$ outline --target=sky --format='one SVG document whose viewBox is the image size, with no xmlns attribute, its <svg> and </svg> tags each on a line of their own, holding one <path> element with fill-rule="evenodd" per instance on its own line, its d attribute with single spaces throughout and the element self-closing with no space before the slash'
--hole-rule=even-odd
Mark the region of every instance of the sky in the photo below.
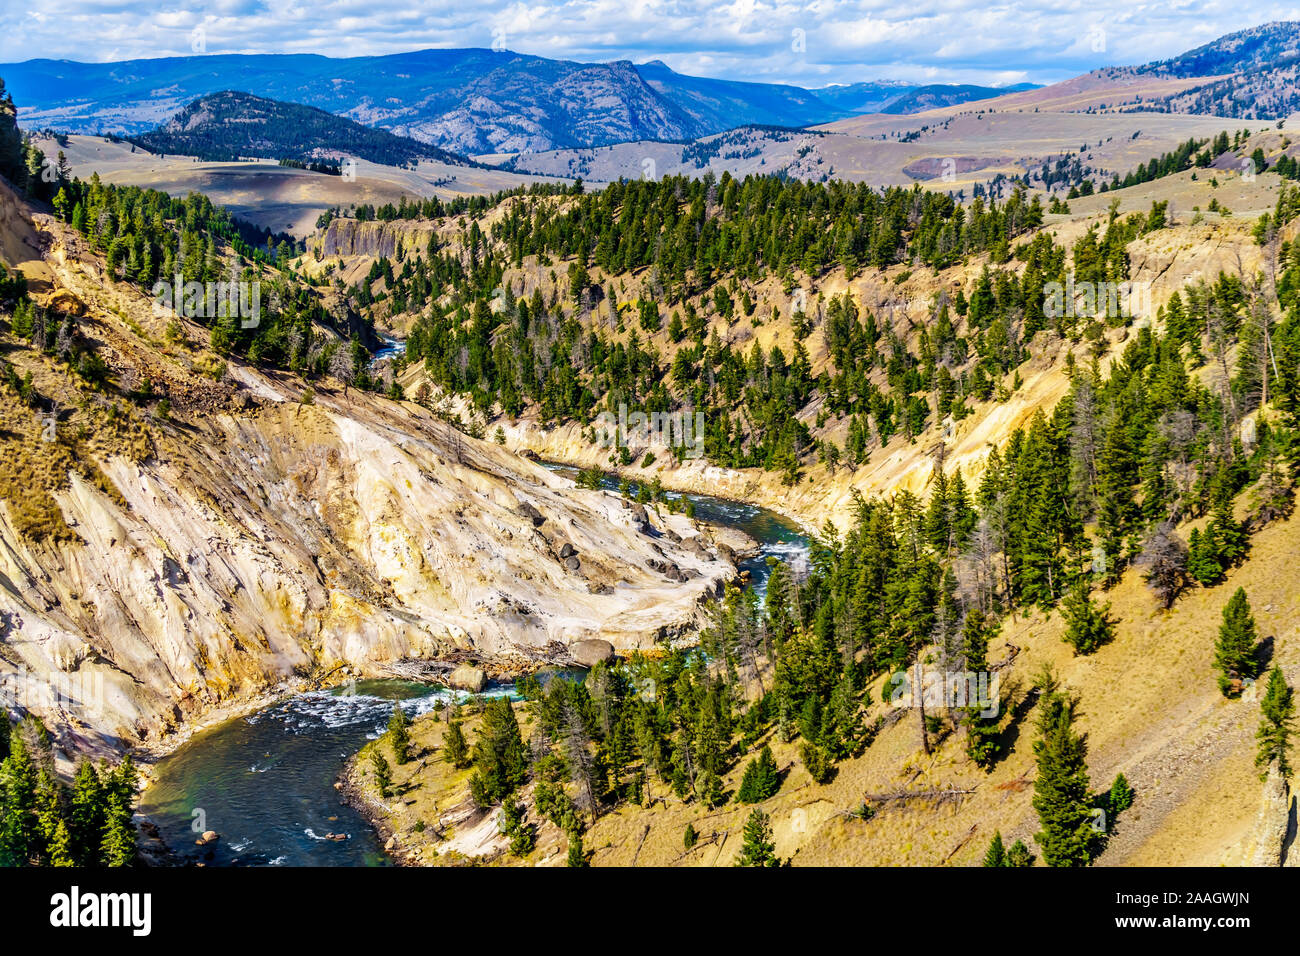
<svg viewBox="0 0 1300 956">
<path fill-rule="evenodd" d="M 399 52 L 425 48 L 486 47 L 578 61 L 661 60 L 680 73 L 816 87 L 880 79 L 996 85 L 1055 82 L 1102 66 L 1136 64 L 1174 55 L 1228 33 L 1272 20 L 1300 20 L 1300 5 L 1219 0 L 1166 0 L 1134 3 L 1130 0 L 1028 0 L 1014 4 L 956 0 L 809 0 L 736 0 L 726 3 L 691 0 L 472 0 L 412 2 L 405 0 L 221 0 L 177 6 L 169 0 L 6 0 L 0 16 L 0 63 L 41 57 L 96 61 L 219 53 L 309 52 L 338 57 Z"/>
</svg>

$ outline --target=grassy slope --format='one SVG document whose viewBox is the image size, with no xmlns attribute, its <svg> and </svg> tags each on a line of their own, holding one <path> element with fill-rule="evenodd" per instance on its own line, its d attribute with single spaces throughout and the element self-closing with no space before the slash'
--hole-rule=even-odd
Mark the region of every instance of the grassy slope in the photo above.
<svg viewBox="0 0 1300 956">
<path fill-rule="evenodd" d="M 1249 861 L 1263 789 L 1253 764 L 1259 704 L 1253 699 L 1224 700 L 1216 688 L 1212 660 L 1221 608 L 1236 587 L 1246 588 L 1262 634 L 1293 684 L 1300 678 L 1300 607 L 1295 604 L 1291 561 L 1300 548 L 1300 517 L 1259 531 L 1248 560 L 1217 587 L 1191 590 L 1168 613 L 1161 610 L 1135 570 L 1106 596 L 1120 620 L 1116 640 L 1088 658 L 1076 658 L 1061 639 L 1060 615 L 1009 620 L 989 653 L 995 663 L 1009 656 L 1010 644 L 1021 650 L 1002 674 L 1010 708 L 1020 705 L 1038 669 L 1047 662 L 1081 699 L 1080 728 L 1088 734 L 1091 784 L 1101 791 L 1122 771 L 1137 791 L 1137 802 L 1120 819 L 1100 864 L 1193 865 L 1239 864 Z M 976 865 L 995 831 L 1030 844 L 1038 823 L 1032 807 L 1034 715 L 1031 705 L 1008 736 L 1010 752 L 988 775 L 966 761 L 960 733 L 948 735 L 928 757 L 923 753 L 914 711 L 884 729 L 863 756 L 843 762 L 829 785 L 814 784 L 798 758 L 798 744 L 768 738 L 785 779 L 779 793 L 761 806 L 772 818 L 778 852 L 801 865 Z M 656 781 L 646 808 L 625 806 L 602 817 L 583 839 L 595 865 L 726 865 L 735 861 L 748 808 L 729 803 L 717 811 L 682 802 Z M 423 862 L 457 862 L 456 852 L 437 857 L 435 849 L 478 847 L 502 862 L 521 863 L 482 839 L 496 832 L 492 821 L 473 811 L 468 798 L 469 771 L 454 771 L 439 758 L 445 724 L 425 716 L 413 725 L 418 760 L 395 770 L 396 794 L 380 814 L 384 834 L 391 832 Z M 975 791 L 955 801 L 891 803 L 866 822 L 846 815 L 869 794 L 948 789 Z M 554 827 L 545 823 L 529 863 L 561 863 L 567 844 Z M 375 799 L 366 750 L 350 774 L 363 797 Z M 748 755 L 724 777 L 725 789 L 736 792 Z M 681 840 L 688 821 L 700 833 L 700 844 L 686 852 Z M 517 705 L 525 737 L 531 732 L 527 705 Z M 443 841 L 433 834 L 439 819 L 447 826 Z M 386 739 L 371 745 L 392 759 Z M 878 700 L 870 716 L 890 712 Z M 412 829 L 420 819 L 427 824 L 422 834 Z M 475 719 L 464 725 L 471 742 Z"/>
<path fill-rule="evenodd" d="M 1089 733 L 1093 786 L 1102 790 L 1121 771 L 1138 790 L 1138 802 L 1121 820 L 1101 863 L 1218 864 L 1249 860 L 1262 789 L 1252 763 L 1258 703 L 1224 701 L 1215 685 L 1211 661 L 1222 605 L 1238 585 L 1250 594 L 1262 635 L 1275 637 L 1275 654 L 1293 684 L 1300 676 L 1300 609 L 1294 604 L 1291 556 L 1300 551 L 1299 518 L 1260 531 L 1248 561 L 1217 588 L 1191 590 L 1167 613 L 1160 610 L 1136 570 L 1105 596 L 1120 621 L 1117 640 L 1090 658 L 1075 659 L 1060 638 L 1059 615 L 1007 621 L 989 656 L 994 662 L 1006 656 L 1008 643 L 1022 649 L 1003 681 L 1014 703 L 1022 699 L 1041 663 L 1050 662 L 1082 700 L 1081 728 Z M 995 829 L 1030 843 L 1038 822 L 1032 808 L 1032 711 L 1008 756 L 988 776 L 967 764 L 958 735 L 924 759 L 914 716 L 885 729 L 864 757 L 842 764 L 838 777 L 824 788 L 813 784 L 799 762 L 796 746 L 772 742 L 779 766 L 788 771 L 781 793 L 769 802 L 779 851 L 803 864 L 977 863 Z M 1248 226 L 1276 200 L 1276 177 L 1262 175 L 1253 185 L 1222 173 L 1218 190 L 1186 173 L 1117 193 L 1124 212 L 1148 209 L 1152 200 L 1171 200 L 1180 225 L 1135 243 L 1135 277 L 1155 280 L 1157 305 L 1189 275 L 1258 268 Z M 745 811 L 731 806 L 711 813 L 668 797 L 652 809 L 624 808 L 601 819 L 586 839 L 597 864 L 727 863 L 737 852 Z M 850 485 L 876 492 L 906 484 L 921 492 L 929 476 L 925 451 L 937 432 L 912 445 L 898 439 L 855 474 L 826 475 L 815 465 L 799 488 L 780 489 L 775 475 L 736 472 L 735 493 L 751 495 L 820 524 Z M 1031 361 L 1024 390 L 1010 406 L 982 408 L 958 429 L 950 463 L 960 458 L 959 445 L 999 441 L 1038 404 L 1051 407 L 1063 392 L 1062 353 L 1035 378 Z M 906 787 L 975 789 L 959 803 L 887 809 L 868 823 L 844 816 L 867 795 Z M 561 457 L 581 451 L 578 436 L 559 429 L 543 434 L 525 423 L 504 423 L 511 443 Z M 1075 201 L 1072 216 L 1051 217 L 1048 226 L 1067 245 L 1105 216 L 1110 195 Z M 910 301 L 950 281 L 969 282 L 981 265 L 976 264 L 932 278 L 919 272 L 902 287 Z M 441 793 L 440 804 L 466 800 L 465 779 L 422 771 L 416 783 Z M 789 330 L 785 321 L 753 328 L 744 320 L 719 332 L 787 346 Z M 865 276 L 852 285 L 864 304 L 891 291 L 889 277 Z M 1204 210 L 1212 195 L 1236 211 L 1231 219 L 1209 214 L 1204 224 L 1190 225 L 1194 205 Z M 680 840 L 688 820 L 701 832 L 702 844 L 686 854 Z M 689 488 L 700 474 L 663 472 L 665 485 Z M 807 340 L 815 370 L 823 359 L 819 334 Z M 756 315 L 763 316 L 781 291 L 765 289 Z M 741 760 L 723 782 L 734 792 L 747 758 Z M 533 859 L 564 851 L 559 833 Z M 821 285 L 829 295 L 845 288 L 833 275 Z M 539 269 L 530 281 L 550 286 Z M 419 370 L 407 375 L 413 389 Z"/>
</svg>

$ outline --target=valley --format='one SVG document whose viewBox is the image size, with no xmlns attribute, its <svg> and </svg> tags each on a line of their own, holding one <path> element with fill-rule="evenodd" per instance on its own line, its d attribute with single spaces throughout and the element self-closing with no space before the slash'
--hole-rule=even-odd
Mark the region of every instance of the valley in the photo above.
<svg viewBox="0 0 1300 956">
<path fill-rule="evenodd" d="M 97 64 L 47 60 L 1 65 L 0 175 L 0 859 L 4 865 L 315 866 L 1295 866 L 1291 688 L 1300 677 L 1295 484 L 1300 475 L 1300 147 L 1292 105 L 1294 24 L 1242 30 L 1174 58 L 1013 88 L 881 81 L 817 90 L 689 76 L 658 61 L 585 63 L 481 49 L 346 58 L 238 54 Z"/>
</svg>

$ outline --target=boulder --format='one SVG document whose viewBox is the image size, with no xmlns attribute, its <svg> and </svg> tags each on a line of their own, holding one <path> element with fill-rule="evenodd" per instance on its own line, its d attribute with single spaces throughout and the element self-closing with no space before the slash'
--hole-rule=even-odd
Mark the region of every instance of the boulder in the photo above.
<svg viewBox="0 0 1300 956">
<path fill-rule="evenodd" d="M 610 642 L 599 639 L 585 639 L 570 644 L 569 649 L 570 654 L 574 661 L 581 666 L 591 667 L 598 663 L 612 661 L 615 655 L 613 646 Z"/>
<path fill-rule="evenodd" d="M 462 664 L 455 668 L 449 676 L 448 683 L 454 688 L 469 691 L 473 693 L 480 693 L 487 685 L 487 675 L 485 671 L 470 664 Z"/>
<path fill-rule="evenodd" d="M 519 513 L 530 520 L 534 527 L 538 527 L 544 523 L 546 519 L 535 506 L 528 502 L 524 502 L 520 504 L 518 509 Z"/>
<path fill-rule="evenodd" d="M 578 557 L 572 555 L 564 559 L 564 566 L 570 571 L 577 572 L 580 567 L 580 561 Z"/>
<path fill-rule="evenodd" d="M 576 554 L 577 552 L 573 545 L 566 541 L 561 548 L 558 556 L 562 559 L 566 559 Z"/>
<path fill-rule="evenodd" d="M 683 545 L 686 550 L 708 560 L 711 556 L 699 536 L 695 536 L 684 540 Z"/>
</svg>

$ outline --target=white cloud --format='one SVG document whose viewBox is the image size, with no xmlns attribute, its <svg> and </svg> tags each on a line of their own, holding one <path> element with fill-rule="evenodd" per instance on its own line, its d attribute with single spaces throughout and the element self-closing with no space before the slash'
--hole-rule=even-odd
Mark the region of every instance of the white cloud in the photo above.
<svg viewBox="0 0 1300 956">
<path fill-rule="evenodd" d="M 990 5 L 972 0 L 732 0 L 726 3 L 683 0 L 331 0 L 309 4 L 296 0 L 211 0 L 186 6 L 175 0 L 42 0 L 38 13 L 12 3 L 0 16 L 0 62 L 40 57 L 97 60 L 190 55 L 193 26 L 205 23 L 208 53 L 318 52 L 336 56 L 391 53 L 431 47 L 490 47 L 498 29 L 510 50 L 576 60 L 661 59 L 677 70 L 724 77 L 821 85 L 883 78 L 992 83 L 1059 80 L 1104 65 L 1134 63 L 1171 56 L 1228 32 L 1270 20 L 1297 18 L 1296 8 L 1276 3 L 1246 6 L 1226 0 L 1096 0 L 1059 3 L 1038 0 Z M 1098 28 L 1105 31 L 1104 50 L 1097 51 L 1091 37 Z M 803 30 L 804 49 L 792 49 L 793 30 Z"/>
</svg>

